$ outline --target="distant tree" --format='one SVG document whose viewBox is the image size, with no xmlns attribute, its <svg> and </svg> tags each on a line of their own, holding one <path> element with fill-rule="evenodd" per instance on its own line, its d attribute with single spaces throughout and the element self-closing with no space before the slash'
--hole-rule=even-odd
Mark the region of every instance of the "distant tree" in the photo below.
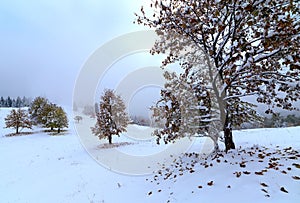
<svg viewBox="0 0 300 203">
<path fill-rule="evenodd" d="M 78 124 L 81 120 L 83 120 L 82 116 L 75 116 L 74 119 Z"/>
<path fill-rule="evenodd" d="M 288 115 L 285 119 L 285 120 L 289 126 L 296 126 L 300 124 L 300 118 L 298 117 L 293 114 L 294 115 Z"/>
<path fill-rule="evenodd" d="M 113 90 L 105 90 L 103 96 L 101 96 L 101 98 L 99 106 L 99 113 L 96 115 L 97 119 L 95 126 L 91 128 L 93 134 L 95 134 L 100 139 L 108 139 L 110 145 L 111 143 L 112 145 L 112 136 L 114 135 L 118 135 L 123 132 L 126 132 L 126 128 L 129 122 L 129 118 L 125 110 L 125 105 L 120 96 L 115 94 Z"/>
<path fill-rule="evenodd" d="M 0 107 L 5 107 L 5 101 L 3 97 L 4 96 L 1 96 L 0 101 Z"/>
<path fill-rule="evenodd" d="M 5 122 L 6 128 L 13 128 L 16 130 L 16 134 L 19 134 L 20 130 L 24 129 L 22 128 L 27 128 L 32 129 L 32 124 L 28 116 L 28 113 L 24 110 L 19 108 L 18 110 L 12 109 L 14 110 L 11 110 L 10 114 L 5 118 Z"/>
<path fill-rule="evenodd" d="M 47 115 L 47 112 L 45 112 L 45 107 L 50 104 L 49 103 L 48 99 L 47 99 L 43 97 L 36 97 L 31 104 L 28 110 L 30 115 L 31 120 L 32 120 L 34 125 L 44 125 L 46 120 L 45 116 Z"/>
<path fill-rule="evenodd" d="M 51 105 L 51 111 L 50 109 L 47 113 L 47 118 L 45 122 L 45 127 L 50 128 L 53 130 L 55 128 L 57 128 L 57 132 L 60 133 L 62 128 L 66 127 L 67 129 L 68 125 L 68 120 L 67 115 L 63 109 L 62 107 L 59 107 L 55 105 Z"/>
<path fill-rule="evenodd" d="M 12 107 L 12 101 L 10 97 L 8 95 L 6 102 L 6 107 Z"/>
<path fill-rule="evenodd" d="M 85 105 L 83 109 L 82 113 L 88 116 L 94 116 L 95 114 L 95 110 L 93 106 L 91 105 Z"/>
<path fill-rule="evenodd" d="M 23 107 L 24 103 L 23 105 L 21 98 L 18 96 L 15 102 L 15 107 L 19 107 L 17 108 Z"/>
</svg>

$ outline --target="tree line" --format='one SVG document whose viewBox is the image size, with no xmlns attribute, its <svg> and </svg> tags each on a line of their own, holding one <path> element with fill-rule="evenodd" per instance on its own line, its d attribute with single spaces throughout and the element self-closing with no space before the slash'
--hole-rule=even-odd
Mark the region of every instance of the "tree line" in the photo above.
<svg viewBox="0 0 300 203">
<path fill-rule="evenodd" d="M 17 108 L 22 107 L 29 107 L 31 102 L 31 98 L 28 98 L 24 96 L 23 97 L 22 99 L 19 95 L 17 98 L 12 98 L 9 96 L 6 98 L 5 98 L 2 96 L 1 95 L 0 102 L 0 107 L 6 107 L 8 108 L 13 107 Z"/>
<path fill-rule="evenodd" d="M 33 101 L 29 106 L 28 110 L 22 109 L 21 108 L 17 109 L 12 109 L 9 115 L 5 118 L 5 122 L 6 128 L 13 128 L 16 130 L 16 134 L 19 134 L 21 129 L 26 128 L 32 129 L 32 125 L 39 126 L 44 128 L 48 128 L 52 131 L 57 128 L 57 133 L 61 133 L 61 129 L 68 127 L 68 120 L 67 115 L 63 108 L 53 103 L 49 102 L 49 100 L 43 97 L 36 97 Z"/>
</svg>

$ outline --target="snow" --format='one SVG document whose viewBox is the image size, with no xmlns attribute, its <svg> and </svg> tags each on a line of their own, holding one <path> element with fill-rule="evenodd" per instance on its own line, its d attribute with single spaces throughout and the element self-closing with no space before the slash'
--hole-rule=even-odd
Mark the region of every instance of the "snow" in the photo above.
<svg viewBox="0 0 300 203">
<path fill-rule="evenodd" d="M 0 202 L 103 202 L 107 203 L 124 202 L 169 202 L 236 202 L 300 202 L 300 181 L 291 177 L 300 176 L 300 171 L 295 164 L 299 164 L 299 157 L 295 159 L 296 155 L 290 155 L 295 150 L 300 151 L 300 127 L 273 129 L 262 129 L 234 131 L 233 135 L 238 149 L 214 159 L 203 155 L 199 157 L 181 155 L 182 159 L 176 158 L 171 165 L 164 166 L 161 161 L 159 165 L 154 161 L 150 163 L 147 157 L 171 147 L 166 145 L 156 146 L 149 135 L 152 128 L 130 125 L 126 136 L 114 137 L 113 142 L 130 142 L 134 144 L 121 146 L 116 149 L 99 149 L 94 148 L 107 142 L 106 140 L 100 141 L 96 138 L 88 138 L 86 142 L 76 135 L 85 125 L 93 127 L 95 120 L 83 116 L 83 120 L 75 128 L 75 124 L 71 122 L 67 133 L 60 136 L 51 136 L 38 128 L 33 129 L 34 134 L 21 136 L 5 137 L 14 130 L 4 128 L 4 119 L 11 109 L 0 108 L 0 126 L 1 130 L 0 139 L 0 189 L 1 193 Z M 117 150 L 123 153 L 138 155 L 156 169 L 163 168 L 161 174 L 133 175 L 114 172 L 102 166 L 95 160 L 91 151 L 103 151 L 102 156 L 113 150 Z M 212 149 L 212 142 L 207 138 L 197 138 L 189 148 L 189 152 L 207 152 Z M 258 175 L 254 173 L 267 167 L 269 158 L 279 158 L 278 163 L 279 170 L 270 169 L 263 175 Z M 194 163 L 194 172 L 186 169 L 182 171 L 174 166 L 179 161 L 183 167 L 188 168 Z M 259 162 L 260 158 L 256 157 L 261 153 L 273 154 Z M 246 166 L 242 168 L 239 164 L 244 161 Z M 165 174 L 171 174 L 164 181 Z M 245 170 L 251 173 L 248 175 L 244 174 Z M 281 191 L 282 186 L 288 193 Z M 240 178 L 235 174 L 241 172 Z M 83 143 L 91 144 L 83 147 Z M 290 157 L 294 156 L 293 160 L 285 157 Z M 207 184 L 213 181 L 211 187 Z M 72 117 L 69 112 L 69 121 Z M 277 154 L 279 150 L 283 154 Z M 282 173 L 283 169 L 287 174 Z M 114 157 L 109 157 L 113 161 Z M 269 186 L 261 186 L 265 184 Z"/>
</svg>

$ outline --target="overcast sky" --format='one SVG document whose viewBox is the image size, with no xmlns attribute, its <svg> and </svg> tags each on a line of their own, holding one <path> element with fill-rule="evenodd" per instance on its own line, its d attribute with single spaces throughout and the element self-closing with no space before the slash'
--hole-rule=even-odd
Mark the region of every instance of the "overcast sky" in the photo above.
<svg viewBox="0 0 300 203">
<path fill-rule="evenodd" d="M 33 97 L 38 96 L 47 96 L 52 101 L 58 103 L 71 104 L 74 84 L 81 67 L 90 55 L 103 44 L 109 40 L 126 33 L 146 29 L 142 26 L 133 24 L 134 16 L 134 12 L 139 11 L 141 3 L 146 1 L 136 0 L 116 0 L 112 1 L 102 0 L 53 0 L 49 1 L 31 0 L 2 0 L 0 3 L 0 59 L 1 63 L 0 68 L 0 96 L 29 96 Z"/>
</svg>

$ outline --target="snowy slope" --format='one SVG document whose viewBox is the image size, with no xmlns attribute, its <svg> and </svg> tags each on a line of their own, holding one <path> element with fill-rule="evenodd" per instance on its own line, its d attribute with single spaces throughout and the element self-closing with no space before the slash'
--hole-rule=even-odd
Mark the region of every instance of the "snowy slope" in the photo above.
<svg viewBox="0 0 300 203">
<path fill-rule="evenodd" d="M 4 118 L 10 110 L 6 109 L 0 109 L 0 160 L 1 164 L 0 171 L 0 189 L 1 193 L 0 202 L 114 202 L 215 202 L 219 201 L 244 202 L 300 202 L 300 181 L 295 178 L 300 177 L 299 160 L 299 154 L 294 150 L 300 151 L 300 127 L 277 129 L 263 129 L 239 131 L 233 132 L 238 149 L 227 154 L 221 154 L 217 157 L 199 157 L 191 152 L 201 152 L 205 139 L 196 140 L 190 150 L 191 154 L 183 155 L 181 160 L 177 159 L 169 166 L 159 166 L 165 168 L 156 174 L 133 176 L 113 172 L 101 166 L 86 150 L 82 145 L 72 122 L 71 121 L 68 133 L 62 136 L 51 136 L 36 128 L 33 135 L 10 137 L 5 137 L 5 135 L 14 131 L 10 129 L 4 129 Z M 151 140 L 144 141 L 147 135 L 143 135 L 141 140 L 135 139 L 130 140 L 133 144 L 117 148 L 124 153 L 133 154 L 143 156 L 165 150 L 166 146 L 156 146 Z M 129 132 L 138 133 L 149 133 L 149 129 L 131 126 Z M 114 138 L 115 142 L 126 142 L 131 139 L 122 137 Z M 95 138 L 95 146 L 102 145 L 106 141 L 100 142 Z M 254 173 L 263 171 L 263 175 L 258 175 Z M 268 163 L 274 164 L 274 167 L 266 169 L 272 165 Z M 282 187 L 289 193 L 281 191 Z M 96 149 L 102 151 L 112 149 Z"/>
</svg>

